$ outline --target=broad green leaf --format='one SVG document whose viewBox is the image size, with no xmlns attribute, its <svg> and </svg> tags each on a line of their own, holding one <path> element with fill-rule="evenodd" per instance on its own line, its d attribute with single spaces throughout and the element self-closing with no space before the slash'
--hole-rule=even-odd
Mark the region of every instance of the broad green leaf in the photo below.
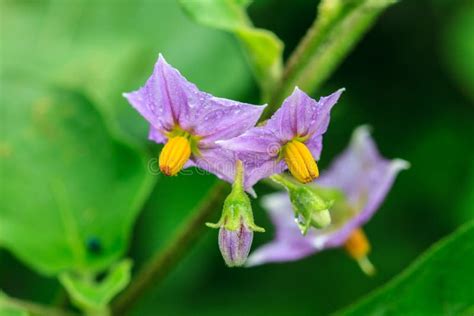
<svg viewBox="0 0 474 316">
<path fill-rule="evenodd" d="M 130 281 L 131 271 L 132 264 L 130 260 L 123 260 L 110 268 L 105 278 L 100 281 L 90 280 L 89 278 L 79 275 L 67 272 L 60 275 L 60 281 L 66 289 L 73 302 L 79 307 L 84 310 L 91 310 L 93 311 L 106 309 L 112 298 L 127 286 Z"/>
<path fill-rule="evenodd" d="M 436 244 L 416 261 L 404 272 L 385 286 L 355 305 L 339 313 L 338 315 L 465 315 L 472 315 L 474 311 L 474 283 L 472 279 L 474 271 L 474 222 L 470 222 L 451 235 Z"/>
<path fill-rule="evenodd" d="M 186 12 L 194 19 L 201 24 L 225 30 L 232 31 L 240 27 L 246 26 L 250 25 L 250 21 L 245 11 L 245 6 L 248 4 L 244 2 L 240 3 L 236 0 L 189 0 L 180 0 L 180 2 Z"/>
<path fill-rule="evenodd" d="M 92 272 L 102 270 L 118 259 L 126 249 L 132 225 L 143 203 L 154 183 L 153 178 L 147 170 L 148 156 L 130 145 L 118 140 L 110 133 L 102 116 L 87 98 L 81 94 L 58 88 L 47 88 L 36 82 L 17 79 L 2 82 L 2 89 L 8 93 L 2 93 L 0 99 L 4 121 L 0 142 L 1 179 L 6 179 L 5 185 L 0 186 L 1 205 L 0 210 L 0 245 L 9 250 L 31 267 L 46 275 L 55 275 L 65 270 L 70 271 Z"/>
<path fill-rule="evenodd" d="M 260 29 L 242 27 L 235 30 L 236 35 L 240 39 L 251 65 L 253 65 L 253 70 L 255 75 L 262 87 L 264 93 L 269 93 L 270 90 L 281 75 L 282 68 L 281 57 L 283 46 L 278 38 L 271 32 L 266 30 Z"/>
<path fill-rule="evenodd" d="M 244 0 L 206 0 L 202 1 L 192 0 L 180 0 L 182 7 L 193 19 L 202 24 L 234 33 L 240 41 L 245 52 L 254 74 L 262 89 L 264 100 L 268 97 L 271 90 L 279 79 L 282 72 L 282 61 L 283 43 L 271 32 L 253 27 L 251 22 L 246 13 L 244 8 L 251 2 Z"/>
</svg>

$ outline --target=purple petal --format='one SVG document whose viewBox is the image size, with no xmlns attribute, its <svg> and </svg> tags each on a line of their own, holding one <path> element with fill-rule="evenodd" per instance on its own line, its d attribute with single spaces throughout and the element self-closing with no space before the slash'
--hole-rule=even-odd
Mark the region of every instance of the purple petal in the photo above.
<svg viewBox="0 0 474 316">
<path fill-rule="evenodd" d="M 354 229 L 361 226 L 367 222 L 373 215 L 385 198 L 393 183 L 398 173 L 402 170 L 408 168 L 409 164 L 405 161 L 400 159 L 388 160 L 382 157 L 379 153 L 375 144 L 370 135 L 369 129 L 365 126 L 361 126 L 354 131 L 349 147 L 334 161 L 327 171 L 322 173 L 321 177 L 314 183 L 324 187 L 331 187 L 340 189 L 344 192 L 349 202 L 357 212 L 345 225 L 332 234 L 327 243 L 327 247 L 336 247 L 342 245 Z"/>
<path fill-rule="evenodd" d="M 344 89 L 341 89 L 327 97 L 322 97 L 318 102 L 310 97 L 300 89 L 295 88 L 294 92 L 284 101 L 281 107 L 270 119 L 267 124 L 268 128 L 272 129 L 275 134 L 283 141 L 288 141 L 296 137 L 303 137 L 308 136 L 310 137 L 322 135 L 326 130 L 329 123 L 329 112 L 336 103 Z"/>
<path fill-rule="evenodd" d="M 354 229 L 363 225 L 371 218 L 382 202 L 393 184 L 398 172 L 408 167 L 408 163 L 400 159 L 388 160 L 380 156 L 375 144 L 371 138 L 367 127 L 363 126 L 356 129 L 349 146 L 333 163 L 328 171 L 322 173 L 321 177 L 314 183 L 318 186 L 341 189 L 345 194 L 355 212 L 343 222 L 334 222 L 325 229 L 311 229 L 306 236 L 302 236 L 293 220 L 293 213 L 288 195 L 284 193 L 273 194 L 264 198 L 264 207 L 268 210 L 277 232 L 275 240 L 268 245 L 258 249 L 249 257 L 248 265 L 253 265 L 278 261 L 292 261 L 328 248 L 341 247 Z"/>
<path fill-rule="evenodd" d="M 293 244 L 289 242 L 281 241 L 273 241 L 263 246 L 252 252 L 252 253 L 247 260 L 246 265 L 248 267 L 256 266 L 261 264 L 270 263 L 295 261 L 313 254 L 317 251 L 309 244 Z"/>
<path fill-rule="evenodd" d="M 159 143 L 166 142 L 166 133 L 177 126 L 182 129 L 200 138 L 199 146 L 206 147 L 212 147 L 215 141 L 236 137 L 255 125 L 265 106 L 257 106 L 226 99 L 215 97 L 207 93 L 199 91 L 197 87 L 185 79 L 180 72 L 168 64 L 160 53 L 153 73 L 143 87 L 136 91 L 124 95 L 131 104 L 152 126 L 149 138 Z"/>
<path fill-rule="evenodd" d="M 281 108 L 269 119 L 265 125 L 252 128 L 243 134 L 235 138 L 224 141 L 219 141 L 219 145 L 230 150 L 237 152 L 238 158 L 243 161 L 248 175 L 248 179 L 246 185 L 251 186 L 260 180 L 273 174 L 282 172 L 287 168 L 286 164 L 283 160 L 279 160 L 279 155 L 281 147 L 290 140 L 296 137 L 308 137 L 307 144 L 315 159 L 319 159 L 322 146 L 322 134 L 326 131 L 329 120 L 329 115 L 330 109 L 334 106 L 343 90 L 339 90 L 328 97 L 324 97 L 318 102 L 312 99 L 302 91 L 296 88 L 292 95 L 285 100 Z"/>
<path fill-rule="evenodd" d="M 330 112 L 333 107 L 337 102 L 342 94 L 345 90 L 344 88 L 338 90 L 330 95 L 325 97 L 321 97 L 314 111 L 318 113 L 313 113 L 313 117 L 314 121 L 310 121 L 308 128 L 308 134 L 321 135 L 325 133 L 328 127 L 330 119 Z"/>
<path fill-rule="evenodd" d="M 282 173 L 286 168 L 287 170 L 287 166 L 284 160 L 278 160 L 271 158 L 269 158 L 267 154 L 249 154 L 239 153 L 238 155 L 239 159 L 243 162 L 245 170 L 244 186 L 246 189 L 250 188 L 261 179 L 266 178 L 274 174 Z"/>
<path fill-rule="evenodd" d="M 244 185 L 246 189 L 251 187 L 261 179 L 276 173 L 280 173 L 286 169 L 286 163 L 282 160 L 278 161 L 278 156 L 282 145 L 278 138 L 269 130 L 264 127 L 257 127 L 250 130 L 238 137 L 228 140 L 218 142 L 219 146 L 236 152 L 238 159 L 242 160 L 245 170 L 245 176 Z"/>
<path fill-rule="evenodd" d="M 270 262 L 277 262 L 294 261 L 310 255 L 318 251 L 312 244 L 311 239 L 302 235 L 294 220 L 294 215 L 288 194 L 282 192 L 268 195 L 262 199 L 262 205 L 267 210 L 272 221 L 275 226 L 276 235 L 274 240 L 252 252 L 247 261 L 247 266 L 254 266 Z"/>
<path fill-rule="evenodd" d="M 235 167 L 237 159 L 235 153 L 231 151 L 218 146 L 213 147 L 205 149 L 200 149 L 200 155 L 193 155 L 190 160 L 198 167 L 214 174 L 221 179 L 233 184 L 235 172 Z"/>
<path fill-rule="evenodd" d="M 148 139 L 153 141 L 157 143 L 164 143 L 166 142 L 166 138 L 164 134 L 160 131 L 155 128 L 154 126 L 150 126 L 149 134 L 148 135 Z"/>
<path fill-rule="evenodd" d="M 322 139 L 323 139 L 322 135 L 320 135 L 308 139 L 305 143 L 305 144 L 308 148 L 312 154 L 315 160 L 319 160 L 321 155 L 322 147 L 323 149 Z"/>
<path fill-rule="evenodd" d="M 189 104 L 194 104 L 198 102 L 201 93 L 194 84 L 189 82 L 174 68 L 170 66 L 160 54 L 152 74 L 146 83 L 145 86 L 134 92 L 124 94 L 133 107 L 157 130 L 161 132 L 170 131 L 176 124 L 184 129 L 188 128 L 186 119 L 189 115 Z"/>
<path fill-rule="evenodd" d="M 224 227 L 220 227 L 219 233 L 218 242 L 221 253 L 226 263 L 230 267 L 236 267 L 244 265 L 244 264 L 247 259 L 251 246 L 253 238 L 253 231 L 249 229 L 246 225 L 242 224 L 238 230 L 233 231 L 229 230 Z"/>
<path fill-rule="evenodd" d="M 256 124 L 265 106 L 257 106 L 226 99 L 214 97 L 207 94 L 203 99 L 199 107 L 192 110 L 190 118 L 191 122 L 189 124 L 196 135 L 202 138 L 201 143 L 204 146 L 212 144 L 216 141 L 229 139 L 240 135 L 252 127 Z"/>
<path fill-rule="evenodd" d="M 278 157 L 279 151 L 283 143 L 272 131 L 263 126 L 260 127 L 256 127 L 249 130 L 238 137 L 227 140 L 219 141 L 218 144 L 223 147 L 228 149 L 242 153 L 253 153 L 264 154 L 269 157 Z"/>
</svg>

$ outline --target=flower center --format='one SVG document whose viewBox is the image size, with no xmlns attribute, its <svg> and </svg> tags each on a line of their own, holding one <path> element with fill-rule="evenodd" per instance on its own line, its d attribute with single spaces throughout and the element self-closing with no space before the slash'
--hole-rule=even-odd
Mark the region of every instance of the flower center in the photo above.
<svg viewBox="0 0 474 316">
<path fill-rule="evenodd" d="M 319 171 L 316 163 L 309 149 L 305 144 L 298 140 L 292 140 L 285 145 L 283 149 L 283 156 L 286 162 L 291 173 L 299 182 L 304 183 L 308 183 L 312 181 L 319 176 Z"/>
<path fill-rule="evenodd" d="M 170 137 L 168 141 L 165 145 L 159 157 L 159 163 L 160 169 L 165 175 L 169 176 L 173 176 L 177 174 L 183 167 L 190 157 L 191 153 L 191 144 L 190 140 L 186 137 L 182 136 L 173 136 L 175 137 Z"/>
<path fill-rule="evenodd" d="M 357 261 L 361 269 L 368 275 L 372 275 L 375 273 L 375 269 L 372 264 L 369 260 L 367 256 L 371 249 L 370 244 L 365 234 L 361 228 L 357 228 L 352 231 L 349 237 L 346 241 L 344 245 L 345 249 L 350 256 Z"/>
</svg>

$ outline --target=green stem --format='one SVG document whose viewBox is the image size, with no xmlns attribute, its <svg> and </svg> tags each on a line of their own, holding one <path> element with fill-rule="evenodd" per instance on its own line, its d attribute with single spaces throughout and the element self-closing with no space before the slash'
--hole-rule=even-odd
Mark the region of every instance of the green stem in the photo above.
<svg viewBox="0 0 474 316">
<path fill-rule="evenodd" d="M 311 93 L 321 86 L 335 70 L 362 37 L 370 28 L 384 9 L 394 2 L 393 0 L 323 0 L 318 9 L 318 17 L 313 24 L 288 60 L 282 77 L 263 115 L 264 118 L 269 118 L 274 111 L 279 107 L 284 98 L 290 95 L 296 85 L 304 91 Z"/>
<path fill-rule="evenodd" d="M 244 188 L 244 173 L 243 164 L 241 160 L 237 160 L 235 172 L 234 182 L 232 186 L 232 191 L 235 192 L 239 192 L 239 193 L 243 192 Z"/>
<path fill-rule="evenodd" d="M 191 214 L 164 249 L 159 252 L 144 265 L 128 288 L 112 303 L 112 315 L 124 315 L 140 297 L 144 293 L 150 288 L 159 285 L 165 277 L 186 253 L 189 248 L 197 241 L 202 232 L 205 228 L 204 223 L 210 219 L 211 215 L 219 211 L 219 207 L 223 202 L 229 190 L 229 185 L 223 182 L 219 182 L 211 188 L 210 192 L 204 199 L 202 204 L 194 211 Z"/>
<path fill-rule="evenodd" d="M 17 309 L 26 311 L 30 314 L 36 316 L 79 316 L 78 314 L 74 313 L 61 309 L 53 307 L 47 306 L 32 302 L 10 297 L 1 297 L 0 307 L 6 308 Z"/>
<path fill-rule="evenodd" d="M 294 182 L 284 176 L 285 175 L 279 174 L 275 174 L 269 177 L 274 183 L 278 183 L 281 187 L 282 185 L 286 190 L 295 189 L 297 186 Z"/>
</svg>

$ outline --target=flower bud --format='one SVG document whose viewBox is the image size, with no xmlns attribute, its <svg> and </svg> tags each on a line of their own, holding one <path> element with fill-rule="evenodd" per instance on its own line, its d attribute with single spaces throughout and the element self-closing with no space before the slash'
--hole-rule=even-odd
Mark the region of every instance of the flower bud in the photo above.
<svg viewBox="0 0 474 316">
<path fill-rule="evenodd" d="M 303 235 L 305 235 L 310 227 L 321 228 L 328 226 L 331 222 L 331 218 L 329 210 L 333 203 L 324 199 L 310 187 L 292 182 L 281 175 L 275 175 L 270 178 L 285 187 L 289 193 L 290 200 L 295 214 L 295 219 Z"/>
<path fill-rule="evenodd" d="M 304 219 L 299 225 L 303 234 L 306 234 L 308 230 L 311 226 L 317 228 L 323 228 L 327 226 L 331 223 L 331 218 L 329 213 L 329 209 L 333 203 L 324 200 L 312 190 L 305 186 L 298 186 L 288 191 L 294 211 Z"/>
<path fill-rule="evenodd" d="M 237 230 L 230 230 L 223 226 L 220 228 L 218 242 L 221 253 L 227 266 L 232 267 L 236 267 L 244 265 L 250 251 L 251 246 L 253 239 L 253 231 L 248 228 L 243 222 Z"/>
<path fill-rule="evenodd" d="M 242 266 L 245 262 L 248 256 L 252 243 L 254 231 L 260 232 L 264 232 L 263 228 L 257 226 L 254 221 L 250 200 L 243 188 L 243 167 L 241 161 L 237 161 L 235 181 L 233 185 L 232 190 L 224 202 L 222 214 L 220 219 L 216 224 L 207 223 L 207 226 L 214 228 L 220 228 L 218 242 L 220 250 L 226 264 L 230 267 L 235 267 Z"/>
</svg>

